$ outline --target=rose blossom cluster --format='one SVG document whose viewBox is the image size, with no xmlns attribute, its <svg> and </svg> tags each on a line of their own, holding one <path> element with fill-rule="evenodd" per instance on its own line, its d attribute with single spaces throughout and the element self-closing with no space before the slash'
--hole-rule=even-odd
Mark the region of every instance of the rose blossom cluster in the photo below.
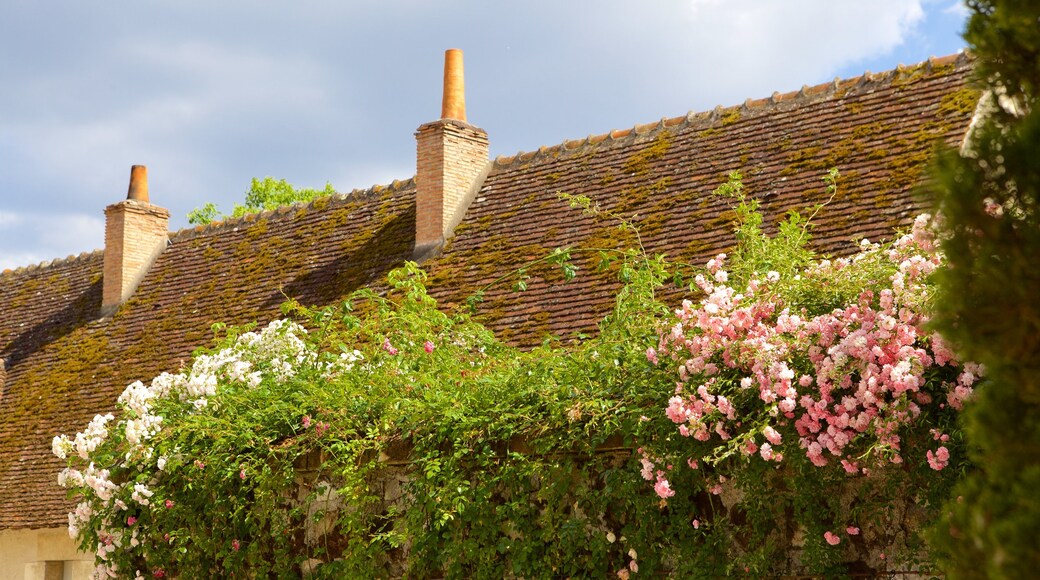
<svg viewBox="0 0 1040 580">
<path fill-rule="evenodd" d="M 919 216 L 912 231 L 886 248 L 865 242 L 854 258 L 818 262 L 803 273 L 826 284 L 863 264 L 886 262 L 891 273 L 886 285 L 862 290 L 855 302 L 822 314 L 812 314 L 798 304 L 784 302 L 781 275 L 775 271 L 749 280 L 743 291 L 729 286 L 725 253 L 707 263 L 707 274 L 697 276 L 696 282 L 705 295 L 696 305 L 687 299 L 676 312 L 677 322 L 661 333 L 658 346 L 646 354 L 652 364 L 668 356 L 677 367 L 677 387 L 664 412 L 683 436 L 706 442 L 715 437 L 736 446 L 745 456 L 756 453 L 768 461 L 783 461 L 784 432 L 797 436 L 798 446 L 817 467 L 837 460 L 850 474 L 865 471 L 856 460 L 865 457 L 864 450 L 879 451 L 891 462 L 900 463 L 901 427 L 913 423 L 927 406 L 960 408 L 984 370 L 978 364 L 958 362 L 940 336 L 927 330 L 928 276 L 943 262 L 928 229 L 929 216 Z M 942 447 L 924 457 L 933 469 L 942 469 L 949 461 L 949 449 Z M 926 379 L 928 370 L 942 366 L 950 380 Z"/>
<path fill-rule="evenodd" d="M 206 408 L 220 385 L 238 384 L 253 389 L 265 380 L 283 382 L 295 376 L 304 365 L 318 363 L 318 354 L 301 338 L 307 331 L 302 326 L 287 320 L 275 320 L 258 332 L 243 333 L 230 346 L 212 354 L 198 356 L 190 368 L 179 373 L 162 373 L 146 385 L 138 381 L 129 385 L 118 398 L 119 418 L 111 414 L 95 416 L 85 430 L 71 439 L 65 435 L 57 435 L 52 442 L 52 453 L 69 463 L 58 476 L 59 485 L 70 489 L 83 500 L 69 516 L 69 535 L 75 539 L 91 532 L 98 564 L 94 576 L 100 578 L 126 576 L 112 557 L 115 551 L 132 552 L 142 544 L 138 537 L 142 521 L 150 509 L 171 509 L 174 502 L 152 497 L 171 457 L 163 455 L 156 458 L 150 442 L 163 429 L 163 417 L 157 411 L 158 406 L 168 409 L 180 406 L 181 412 L 194 413 Z M 327 376 L 347 372 L 363 357 L 354 350 L 320 365 Z"/>
</svg>

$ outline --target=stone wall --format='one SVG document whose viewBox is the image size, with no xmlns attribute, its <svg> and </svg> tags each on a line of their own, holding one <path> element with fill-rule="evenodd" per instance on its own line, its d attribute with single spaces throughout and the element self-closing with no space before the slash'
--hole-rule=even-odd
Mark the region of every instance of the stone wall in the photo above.
<svg viewBox="0 0 1040 580">
<path fill-rule="evenodd" d="M 92 556 L 78 551 L 75 542 L 69 537 L 67 528 L 0 530 L 0 580 L 85 580 L 90 578 L 94 568 Z"/>
</svg>

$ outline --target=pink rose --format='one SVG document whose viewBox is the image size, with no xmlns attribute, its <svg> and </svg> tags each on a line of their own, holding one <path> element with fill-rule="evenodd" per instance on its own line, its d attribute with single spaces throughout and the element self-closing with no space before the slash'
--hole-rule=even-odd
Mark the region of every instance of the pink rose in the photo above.
<svg viewBox="0 0 1040 580">
<path fill-rule="evenodd" d="M 662 499 L 666 499 L 675 495 L 675 491 L 671 489 L 668 481 L 664 478 L 658 477 L 658 479 L 654 486 L 655 491 Z"/>
</svg>

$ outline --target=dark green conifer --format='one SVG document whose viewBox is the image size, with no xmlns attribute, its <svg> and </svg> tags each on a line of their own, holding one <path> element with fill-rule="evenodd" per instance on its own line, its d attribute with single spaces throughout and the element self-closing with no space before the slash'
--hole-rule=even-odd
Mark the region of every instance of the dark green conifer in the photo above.
<svg viewBox="0 0 1040 580">
<path fill-rule="evenodd" d="M 977 80 L 986 91 L 974 129 L 963 152 L 947 151 L 938 158 L 933 187 L 949 238 L 943 243 L 949 267 L 941 274 L 935 324 L 965 358 L 985 364 L 987 377 L 965 415 L 965 428 L 977 468 L 968 474 L 947 506 L 945 519 L 930 532 L 935 556 L 953 578 L 1034 578 L 1040 571 L 1040 106 L 1040 4 L 1034 0 L 971 0 L 965 37 L 977 59 Z"/>
</svg>

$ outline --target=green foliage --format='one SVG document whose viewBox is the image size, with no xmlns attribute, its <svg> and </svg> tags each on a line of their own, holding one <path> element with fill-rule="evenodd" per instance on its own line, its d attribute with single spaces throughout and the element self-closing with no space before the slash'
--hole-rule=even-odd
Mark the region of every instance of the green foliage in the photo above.
<svg viewBox="0 0 1040 580">
<path fill-rule="evenodd" d="M 971 14 L 967 24 L 964 36 L 978 60 L 978 78 L 982 80 L 985 86 L 1002 88 L 1009 97 L 1033 103 L 1040 94 L 1040 27 L 1037 19 L 1040 14 L 1040 7 L 1031 0 L 968 0 L 967 4 Z"/>
<path fill-rule="evenodd" d="M 966 417 L 965 428 L 979 468 L 969 474 L 947 507 L 948 518 L 932 530 L 931 541 L 951 577 L 1020 578 L 1032 576 L 1040 566 L 1036 540 L 1040 531 L 1040 384 L 1040 226 L 1040 81 L 1040 4 L 1023 0 L 978 0 L 967 2 L 973 13 L 965 35 L 976 56 L 979 82 L 988 89 L 985 114 L 976 127 L 964 157 L 950 150 L 940 157 L 935 173 L 938 210 L 945 219 L 948 236 L 943 245 L 951 267 L 942 273 L 935 320 L 937 327 L 954 342 L 961 353 L 987 365 L 988 383 Z"/>
<path fill-rule="evenodd" d="M 213 202 L 208 202 L 201 207 L 191 210 L 187 215 L 189 223 L 195 225 L 204 225 L 212 222 L 219 221 L 224 217 Z"/>
<path fill-rule="evenodd" d="M 330 196 L 336 193 L 331 183 L 326 183 L 324 189 L 300 188 L 295 187 L 283 179 L 277 180 L 271 177 L 266 177 L 262 180 L 256 178 L 252 179 L 250 188 L 246 193 L 245 204 L 236 204 L 231 214 L 222 214 L 214 203 L 210 202 L 189 212 L 188 216 L 189 224 L 202 225 L 231 217 L 240 217 L 244 215 L 272 209 L 300 202 L 308 202 L 320 197 Z"/>
<path fill-rule="evenodd" d="M 623 571 L 693 577 L 804 572 L 837 576 L 856 570 L 847 561 L 864 558 L 851 539 L 839 548 L 825 544 L 823 533 L 850 522 L 892 534 L 872 535 L 868 541 L 888 546 L 907 522 L 934 516 L 935 497 L 944 497 L 957 471 L 935 472 L 922 465 L 880 465 L 873 476 L 848 476 L 836 464 L 823 471 L 809 462 L 792 434 L 783 467 L 732 453 L 721 457 L 716 446 L 691 447 L 662 412 L 675 390 L 675 370 L 649 361 L 648 350 L 676 320 L 658 293 L 665 282 L 686 282 L 691 268 L 646 255 L 641 247 L 600 253 L 625 283 L 596 337 L 565 347 L 550 338 L 529 352 L 504 345 L 465 312 L 442 312 L 426 291 L 426 274 L 413 263 L 389 274 L 387 294 L 363 290 L 339 306 L 315 309 L 289 302 L 282 312 L 310 329 L 297 350 L 265 345 L 254 367 L 264 377 L 254 384 L 224 377 L 204 403 L 182 394 L 154 400 L 154 412 L 164 419 L 147 452 L 134 449 L 118 426 L 90 460 L 110 469 L 113 483 L 147 485 L 153 494 L 147 507 L 118 492 L 129 508 L 120 512 L 82 488 L 75 492 L 98 509 L 80 536 L 89 551 L 117 536 L 125 547 L 110 556 L 127 575 L 136 570 L 182 577 L 248 576 L 259 577 L 608 577 Z M 864 287 L 879 284 L 894 272 L 893 263 L 868 257 L 851 262 L 841 275 L 804 275 L 816 259 L 806 247 L 810 228 L 805 218 L 793 213 L 772 239 L 762 234 L 756 203 L 743 195 L 738 175 L 717 193 L 736 198 L 739 228 L 733 270 L 750 279 L 768 270 L 792 273 L 773 289 L 790 302 L 820 313 L 855 300 Z M 677 494 L 663 501 L 641 474 L 643 452 L 702 460 L 700 471 L 679 466 L 670 476 Z M 215 327 L 220 344 L 198 352 L 194 370 L 240 352 L 250 329 Z M 926 426 L 948 427 L 930 415 L 924 427 L 904 439 L 904 454 L 920 458 L 931 441 Z M 569 278 L 580 275 L 571 263 L 572 250 L 558 249 L 542 259 Z M 912 541 L 888 555 L 893 566 L 913 565 L 919 549 Z M 575 196 L 568 201 L 588 212 L 599 212 L 592 200 Z M 715 494 L 705 481 L 729 477 L 726 493 Z M 525 274 L 499 279 L 523 291 Z M 280 329 L 273 345 L 295 344 Z M 278 360 L 296 361 L 286 376 Z M 130 535 L 143 549 L 126 550 Z M 124 419 L 138 416 L 124 405 Z"/>
</svg>

